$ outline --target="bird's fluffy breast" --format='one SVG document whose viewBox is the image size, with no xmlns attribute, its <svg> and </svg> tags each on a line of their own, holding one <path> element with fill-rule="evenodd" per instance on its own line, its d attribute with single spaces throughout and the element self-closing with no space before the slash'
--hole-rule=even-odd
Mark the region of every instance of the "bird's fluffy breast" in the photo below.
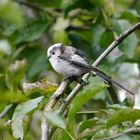
<svg viewBox="0 0 140 140">
<path fill-rule="evenodd" d="M 55 71 L 59 73 L 60 74 L 64 75 L 65 76 L 77 76 L 82 74 L 82 70 L 79 68 L 75 67 L 71 64 L 70 63 L 69 61 L 62 59 L 58 58 L 58 59 L 51 58 L 50 60 L 51 64 Z"/>
</svg>

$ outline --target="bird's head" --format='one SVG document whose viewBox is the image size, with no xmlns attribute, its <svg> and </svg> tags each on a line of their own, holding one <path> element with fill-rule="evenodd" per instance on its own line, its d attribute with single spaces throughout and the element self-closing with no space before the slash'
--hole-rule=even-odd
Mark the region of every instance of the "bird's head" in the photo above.
<svg viewBox="0 0 140 140">
<path fill-rule="evenodd" d="M 64 49 L 64 45 L 61 43 L 57 43 L 49 47 L 47 51 L 47 56 L 49 60 L 52 56 L 54 57 L 57 57 L 61 55 L 63 53 Z"/>
</svg>

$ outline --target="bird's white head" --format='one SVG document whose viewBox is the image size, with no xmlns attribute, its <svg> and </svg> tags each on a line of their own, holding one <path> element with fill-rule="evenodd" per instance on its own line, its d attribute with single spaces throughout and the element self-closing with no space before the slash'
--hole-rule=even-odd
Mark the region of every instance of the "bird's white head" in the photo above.
<svg viewBox="0 0 140 140">
<path fill-rule="evenodd" d="M 47 51 L 47 56 L 49 60 L 53 55 L 53 57 L 57 57 L 61 55 L 63 53 L 64 45 L 61 43 L 57 43 L 49 47 Z"/>
</svg>

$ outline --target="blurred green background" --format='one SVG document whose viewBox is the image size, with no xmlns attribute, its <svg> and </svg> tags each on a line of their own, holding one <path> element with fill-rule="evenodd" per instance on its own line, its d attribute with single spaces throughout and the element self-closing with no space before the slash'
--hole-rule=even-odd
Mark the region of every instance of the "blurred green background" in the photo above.
<svg viewBox="0 0 140 140">
<path fill-rule="evenodd" d="M 56 83 L 60 83 L 62 77 L 53 70 L 46 56 L 46 51 L 50 45 L 60 42 L 66 45 L 71 45 L 84 51 L 91 63 L 106 49 L 117 36 L 137 22 L 140 21 L 140 0 L 61 0 L 4 0 L 0 0 L 0 112 L 2 112 L 7 105 L 11 104 L 10 109 L 4 116 L 0 117 L 0 140 L 12 140 L 14 139 L 10 124 L 5 126 L 5 123 L 12 118 L 15 109 L 17 105 L 24 101 L 45 95 L 45 99 L 41 102 L 36 111 L 29 113 L 24 125 L 25 132 L 24 136 L 26 140 L 29 139 L 40 139 L 40 118 L 42 110 L 50 93 L 46 91 L 46 93 L 36 92 L 29 95 L 23 94 L 22 85 L 25 82 L 35 82 L 44 78 L 45 78 L 49 81 Z M 140 92 L 139 86 L 140 52 L 140 30 L 137 31 L 125 39 L 102 63 L 99 67 L 105 72 L 124 85 L 128 88 L 136 93 Z M 90 98 L 86 102 L 80 105 L 86 104 L 85 110 L 88 110 L 107 109 L 107 106 L 110 102 L 107 91 L 102 88 L 101 92 L 94 99 L 89 95 Z M 81 128 L 77 135 L 79 134 L 79 138 L 84 140 L 93 138 L 96 139 L 99 137 L 101 132 L 96 135 L 94 129 L 92 133 L 86 132 L 82 133 L 85 128 Z M 119 105 L 122 100 L 124 105 L 128 107 L 132 105 L 127 99 L 123 101 L 124 97 L 120 97 L 120 101 L 115 97 L 113 104 L 117 103 Z M 75 116 L 78 124 L 83 120 L 86 115 L 86 120 L 91 118 L 96 115 L 84 113 L 83 117 Z M 134 136 L 120 138 L 124 140 L 136 140 L 140 139 L 139 136 L 134 135 Z M 104 83 L 98 79 L 91 78 L 90 83 L 99 81 L 99 87 Z M 125 97 L 125 93 L 116 87 L 114 92 L 121 92 Z M 130 126 L 121 127 L 122 131 Z M 92 88 L 91 84 L 88 88 L 89 92 Z M 108 136 L 115 133 L 109 131 Z M 103 133 L 105 128 L 100 128 Z M 109 119 L 108 114 L 105 119 L 105 120 Z M 63 138 L 67 138 L 65 133 Z M 36 124 L 34 120 L 38 120 Z M 119 131 L 118 127 L 115 131 Z M 62 139 L 61 135 L 58 139 Z M 73 88 L 74 84 L 70 86 Z M 34 124 L 36 128 L 33 127 Z"/>
</svg>

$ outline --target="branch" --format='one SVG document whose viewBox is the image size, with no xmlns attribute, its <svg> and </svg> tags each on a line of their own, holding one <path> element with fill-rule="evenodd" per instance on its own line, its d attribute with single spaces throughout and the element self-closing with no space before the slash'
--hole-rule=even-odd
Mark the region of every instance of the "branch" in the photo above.
<svg viewBox="0 0 140 140">
<path fill-rule="evenodd" d="M 64 30 L 68 31 L 72 31 L 75 30 L 73 31 L 79 30 L 77 31 L 82 30 L 87 30 L 87 31 L 91 29 L 87 26 L 73 26 L 71 25 L 69 26 Z"/>
<path fill-rule="evenodd" d="M 121 133 L 119 133 L 110 137 L 102 138 L 102 140 L 112 140 L 118 137 L 122 136 L 126 134 L 140 134 L 140 128 L 137 128 L 133 127 L 135 128 L 130 128 Z"/>
<path fill-rule="evenodd" d="M 44 113 L 52 109 L 59 99 L 61 95 L 62 96 L 68 86 L 71 82 L 71 80 L 70 79 L 66 79 L 62 81 L 61 84 L 55 92 L 50 99 L 50 100 L 47 105 L 46 105 L 44 110 L 43 113 L 44 115 Z M 42 119 L 41 124 L 42 132 L 42 136 L 41 140 L 48 140 L 48 136 L 49 130 L 48 129 L 48 125 L 46 121 L 45 117 L 43 114 Z"/>
<path fill-rule="evenodd" d="M 106 58 L 107 55 L 113 50 L 121 43 L 122 43 L 123 40 L 136 30 L 139 29 L 140 29 L 140 22 L 139 22 L 133 26 L 120 35 L 117 39 L 112 42 L 109 46 L 98 58 L 94 63 L 93 66 L 97 66 L 101 63 L 104 58 Z"/>
<path fill-rule="evenodd" d="M 45 9 L 44 9 L 41 7 L 37 5 L 32 3 L 32 4 L 28 2 L 22 1 L 18 1 L 19 4 L 32 8 L 43 12 L 49 12 Z"/>
<path fill-rule="evenodd" d="M 46 9 L 39 6 L 35 4 L 23 1 L 17 0 L 11 0 L 18 3 L 21 5 L 22 5 L 35 9 L 35 10 L 48 13 L 48 9 L 47 11 Z"/>
<path fill-rule="evenodd" d="M 120 35 L 117 39 L 112 42 L 108 47 L 96 60 L 93 64 L 92 66 L 96 67 L 107 57 L 110 52 L 114 49 L 127 37 L 137 29 L 140 28 L 140 22 L 139 22 L 133 26 Z M 61 115 L 64 111 L 65 113 L 65 111 L 67 107 L 75 96 L 77 95 L 78 91 L 82 88 L 84 84 L 77 84 L 77 85 L 69 95 L 66 99 L 65 101 L 66 102 L 62 104 L 60 108 L 59 112 Z M 83 83 L 86 82 L 87 82 L 88 78 L 89 80 L 90 74 L 88 73 L 84 75 L 82 79 L 83 79 Z M 49 138 L 51 137 L 56 128 L 57 127 L 52 127 L 54 128 L 51 128 L 49 136 Z"/>
</svg>

